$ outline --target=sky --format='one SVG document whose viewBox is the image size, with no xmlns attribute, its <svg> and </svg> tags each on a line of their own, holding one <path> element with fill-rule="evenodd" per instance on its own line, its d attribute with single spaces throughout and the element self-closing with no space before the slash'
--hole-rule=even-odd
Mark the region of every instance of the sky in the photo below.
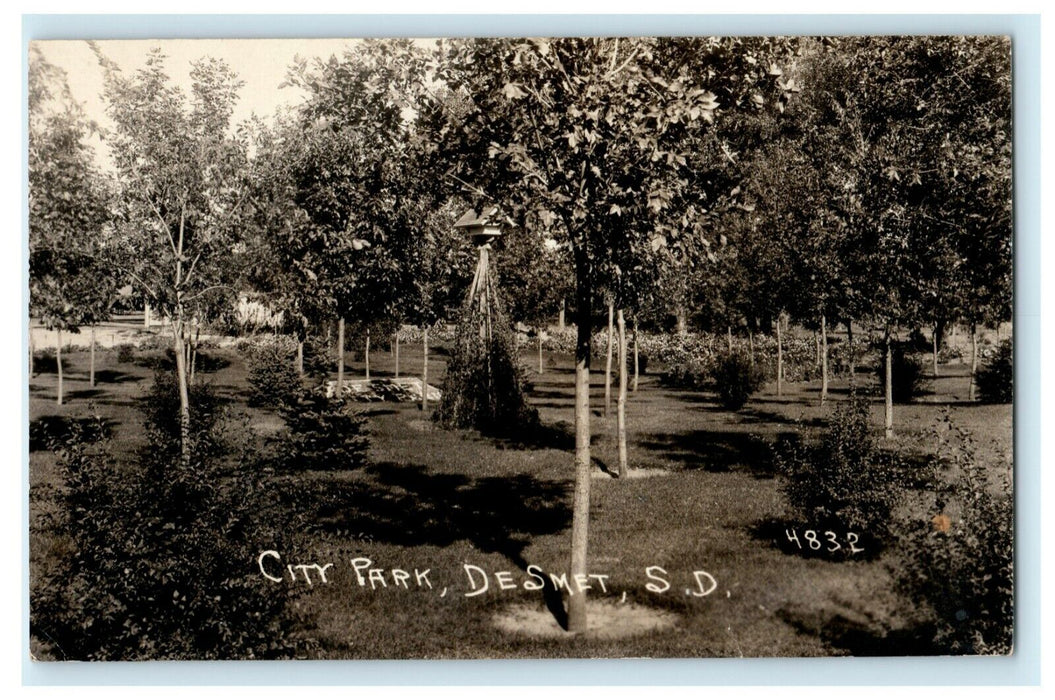
<svg viewBox="0 0 1055 700">
<path fill-rule="evenodd" d="M 191 63 L 206 55 L 226 61 L 245 83 L 234 111 L 232 123 L 237 124 L 255 114 L 267 120 L 279 106 L 289 106 L 299 103 L 306 95 L 298 89 L 291 87 L 279 88 L 294 57 L 298 55 L 309 59 L 343 53 L 344 49 L 356 43 L 357 39 L 259 39 L 239 40 L 224 39 L 220 40 L 188 40 L 96 41 L 102 53 L 117 63 L 123 71 L 130 73 L 143 66 L 149 51 L 158 46 L 168 56 L 167 67 L 173 82 L 182 85 L 189 91 Z M 73 98 L 82 104 L 88 117 L 107 129 L 110 125 L 103 99 L 103 70 L 87 42 L 79 41 L 39 41 L 33 43 L 49 62 L 65 70 Z M 110 164 L 105 147 L 96 137 L 92 142 L 101 166 L 106 167 Z"/>
</svg>

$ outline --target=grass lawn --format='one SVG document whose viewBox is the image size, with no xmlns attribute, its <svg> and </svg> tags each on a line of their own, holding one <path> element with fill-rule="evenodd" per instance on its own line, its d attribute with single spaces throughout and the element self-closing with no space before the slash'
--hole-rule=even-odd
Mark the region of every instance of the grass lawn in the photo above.
<svg viewBox="0 0 1055 700">
<path fill-rule="evenodd" d="M 307 524 L 297 551 L 281 552 L 282 564 L 331 563 L 327 584 L 275 583 L 276 590 L 295 587 L 302 593 L 296 603 L 315 627 L 307 632 L 320 642 L 312 655 L 324 658 L 444 658 L 650 656 L 676 657 L 926 653 L 905 622 L 912 605 L 893 594 L 889 567 L 897 565 L 896 552 L 839 562 L 784 552 L 763 529 L 765 522 L 784 517 L 786 508 L 767 448 L 780 434 L 821 429 L 831 408 L 818 406 L 819 383 L 789 384 L 780 398 L 769 385 L 736 414 L 720 409 L 709 394 L 666 389 L 646 375 L 627 406 L 631 468 L 663 471 L 648 478 L 613 480 L 602 471 L 616 461 L 614 415 L 603 417 L 603 373 L 593 374 L 593 452 L 599 476 L 592 483 L 589 573 L 607 576 L 605 594 L 596 585 L 589 595 L 619 605 L 636 604 L 677 614 L 673 628 L 612 641 L 588 636 L 544 639 L 499 630 L 493 619 L 517 604 L 543 608 L 541 592 L 524 589 L 529 564 L 554 575 L 567 571 L 571 521 L 573 372 L 570 357 L 547 356 L 545 374 L 529 369 L 530 399 L 551 431 L 527 445 L 436 428 L 415 405 L 389 403 L 363 404 L 371 430 L 370 466 L 355 472 L 311 472 L 274 479 L 296 479 L 298 487 L 327 495 L 301 514 Z M 94 410 L 112 423 L 117 448 L 129 452 L 142 440 L 136 401 L 149 383 L 152 371 L 133 364 L 117 364 L 114 351 L 99 351 L 96 389 L 87 387 L 87 352 L 66 353 L 67 404 L 54 404 L 55 374 L 43 373 L 30 379 L 30 420 L 52 415 L 82 417 Z M 974 434 L 981 457 L 995 472 L 1009 468 L 1012 456 L 1011 406 L 967 403 L 967 368 L 948 364 L 923 401 L 895 408 L 896 448 L 910 453 L 933 450 L 930 430 L 946 404 L 954 422 Z M 49 506 L 49 488 L 59 483 L 54 456 L 43 449 L 30 452 L 31 572 L 61 554 L 36 523 Z M 253 430 L 262 437 L 282 430 L 282 421 L 270 411 L 245 407 L 245 365 L 233 351 L 211 351 L 230 363 L 206 377 L 237 408 L 248 413 Z M 368 557 L 388 584 L 375 590 L 360 583 L 350 560 Z M 465 564 L 487 571 L 490 589 L 472 597 Z M 401 370 L 420 373 L 421 348 L 401 346 Z M 394 358 L 384 350 L 371 355 L 372 376 L 391 374 Z M 717 584 L 709 596 L 693 597 L 695 571 L 706 571 Z M 446 356 L 433 351 L 428 375 L 439 386 Z M 647 590 L 647 567 L 671 583 L 664 593 Z M 847 400 L 847 383 L 835 381 L 829 405 Z M 390 573 L 396 567 L 412 574 L 407 588 L 397 586 Z M 502 591 L 494 572 L 506 572 L 517 587 Z M 427 570 L 430 587 L 415 584 L 413 570 Z M 874 423 L 881 432 L 882 402 L 873 399 Z M 349 363 L 348 377 L 361 376 L 362 363 Z M 524 350 L 527 367 L 537 367 L 533 348 Z M 258 575 L 257 562 L 241 562 L 248 574 Z M 46 644 L 35 643 L 34 654 L 48 656 Z"/>
</svg>

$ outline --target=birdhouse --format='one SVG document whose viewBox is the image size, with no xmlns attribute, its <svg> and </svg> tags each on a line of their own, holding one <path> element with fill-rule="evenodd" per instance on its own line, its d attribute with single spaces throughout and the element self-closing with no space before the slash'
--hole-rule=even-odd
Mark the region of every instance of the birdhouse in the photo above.
<svg viewBox="0 0 1055 700">
<path fill-rule="evenodd" d="M 464 230 L 466 234 L 470 236 L 476 246 L 482 246 L 487 245 L 496 238 L 502 235 L 497 206 L 483 207 L 479 216 L 474 209 L 467 210 L 458 221 L 454 224 L 454 228 Z"/>
</svg>

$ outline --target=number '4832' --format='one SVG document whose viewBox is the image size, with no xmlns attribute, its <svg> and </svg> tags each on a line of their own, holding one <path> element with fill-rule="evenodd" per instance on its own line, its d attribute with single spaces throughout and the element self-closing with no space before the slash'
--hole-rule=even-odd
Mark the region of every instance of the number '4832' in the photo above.
<svg viewBox="0 0 1055 700">
<path fill-rule="evenodd" d="M 849 554 L 856 554 L 864 551 L 864 547 L 858 547 L 859 537 L 857 533 L 847 531 L 842 538 L 835 531 L 827 530 L 823 531 L 808 529 L 801 532 L 796 528 L 785 530 L 788 541 L 793 543 L 801 550 L 825 551 L 831 553 L 845 549 Z"/>
</svg>

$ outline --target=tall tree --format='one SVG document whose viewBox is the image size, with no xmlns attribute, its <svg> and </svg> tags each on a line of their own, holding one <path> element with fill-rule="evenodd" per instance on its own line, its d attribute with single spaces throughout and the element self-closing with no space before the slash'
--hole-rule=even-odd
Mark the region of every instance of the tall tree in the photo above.
<svg viewBox="0 0 1055 700">
<path fill-rule="evenodd" d="M 92 326 L 107 317 L 119 284 L 112 254 L 107 193 L 103 177 L 96 169 L 87 138 L 94 128 L 69 92 L 65 73 L 51 64 L 35 48 L 30 52 L 28 157 L 29 203 L 29 260 L 30 314 L 39 317 L 45 328 L 55 331 L 57 341 L 56 356 L 58 376 L 57 403 L 63 404 L 62 332 L 77 332 L 84 325 Z M 94 331 L 93 327 L 91 379 L 94 384 Z"/>
<path fill-rule="evenodd" d="M 186 466 L 191 459 L 188 345 L 190 341 L 194 309 L 206 295 L 225 291 L 225 272 L 236 247 L 245 201 L 246 135 L 232 132 L 230 120 L 241 82 L 224 62 L 206 57 L 192 64 L 189 95 L 172 82 L 165 69 L 165 56 L 158 48 L 150 52 L 144 66 L 128 76 L 95 45 L 92 46 L 104 70 L 107 112 L 115 126 L 108 138 L 117 178 L 116 201 L 125 248 L 127 271 L 149 300 L 152 307 L 171 319 L 180 407 L 181 460 Z"/>
<path fill-rule="evenodd" d="M 685 233 L 695 229 L 706 185 L 693 177 L 693 135 L 705 130 L 719 108 L 719 90 L 729 92 L 725 107 L 735 108 L 759 80 L 765 80 L 769 45 L 735 40 L 591 39 L 483 40 L 452 41 L 445 45 L 437 78 L 462 97 L 462 110 L 447 121 L 440 136 L 457 153 L 471 154 L 454 166 L 460 178 L 484 189 L 497 202 L 501 193 L 515 198 L 555 223 L 572 256 L 576 289 L 576 468 L 571 563 L 571 574 L 586 574 L 590 485 L 589 371 L 592 329 L 591 302 L 612 250 L 628 238 L 645 240 L 657 250 L 664 247 L 680 248 L 697 243 Z M 579 593 L 568 598 L 568 629 L 582 632 L 586 625 L 585 596 Z"/>
</svg>

